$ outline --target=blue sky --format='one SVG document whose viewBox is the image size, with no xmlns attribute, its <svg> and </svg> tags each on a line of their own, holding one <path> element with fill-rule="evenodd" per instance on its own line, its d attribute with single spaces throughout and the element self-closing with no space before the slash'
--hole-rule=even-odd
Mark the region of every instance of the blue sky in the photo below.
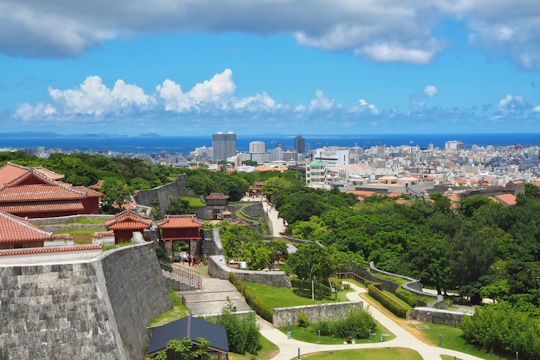
<svg viewBox="0 0 540 360">
<path fill-rule="evenodd" d="M 398 1 L 394 0 L 335 1 L 267 0 L 247 2 L 243 0 L 119 0 L 112 3 L 98 0 L 84 4 L 59 0 L 0 0 L 0 132 L 33 131 L 51 131 L 68 134 L 88 132 L 133 135 L 150 132 L 165 135 L 205 135 L 217 131 L 234 131 L 240 134 L 353 134 L 508 132 L 540 132 L 540 2 L 529 0 Z"/>
</svg>

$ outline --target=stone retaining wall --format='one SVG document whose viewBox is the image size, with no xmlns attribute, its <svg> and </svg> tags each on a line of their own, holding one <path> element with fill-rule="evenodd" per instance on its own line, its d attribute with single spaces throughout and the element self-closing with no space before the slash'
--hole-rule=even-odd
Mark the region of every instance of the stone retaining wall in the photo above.
<svg viewBox="0 0 540 360">
<path fill-rule="evenodd" d="M 289 279 L 285 272 L 281 271 L 264 271 L 242 270 L 230 268 L 226 265 L 226 261 L 224 255 L 214 255 L 209 257 L 209 261 L 208 272 L 211 277 L 220 279 L 229 280 L 229 274 L 230 272 L 234 273 L 237 279 L 242 282 L 251 282 L 281 288 L 291 288 L 291 284 Z"/>
<path fill-rule="evenodd" d="M 164 216 L 168 207 L 170 206 L 170 196 L 181 197 L 181 196 L 194 197 L 198 197 L 192 189 L 183 187 L 186 180 L 186 175 L 181 175 L 173 182 L 162 186 L 147 190 L 142 190 L 134 196 L 135 201 L 139 204 L 149 207 L 154 207 L 160 215 Z M 155 204 L 156 199 L 158 203 Z"/>
<path fill-rule="evenodd" d="M 286 325 L 290 322 L 292 325 L 296 324 L 298 317 L 302 312 L 310 322 L 315 322 L 321 320 L 326 320 L 344 318 L 347 312 L 351 307 L 354 309 L 363 309 L 363 301 L 357 301 L 351 302 L 346 302 L 314 305 L 290 307 L 286 308 L 277 308 L 273 309 L 273 325 L 277 328 Z"/>
<path fill-rule="evenodd" d="M 457 326 L 461 325 L 464 316 L 471 316 L 471 315 L 459 312 L 438 309 L 426 308 L 412 308 L 409 314 L 409 319 L 430 323 L 435 323 L 448 325 Z"/>
<path fill-rule="evenodd" d="M 0 266 L 0 359 L 68 359 L 143 359 L 149 340 L 145 325 L 159 314 L 172 308 L 171 303 L 155 253 L 153 242 L 111 250 L 90 260 L 59 264 L 43 264 Z"/>
</svg>

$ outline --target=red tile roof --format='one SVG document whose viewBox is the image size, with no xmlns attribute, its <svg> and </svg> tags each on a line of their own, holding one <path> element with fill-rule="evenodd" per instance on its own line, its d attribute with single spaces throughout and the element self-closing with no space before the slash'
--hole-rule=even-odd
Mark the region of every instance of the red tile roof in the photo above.
<svg viewBox="0 0 540 360">
<path fill-rule="evenodd" d="M 53 237 L 54 240 L 74 240 L 74 237 L 72 235 L 68 234 L 54 234 Z"/>
<path fill-rule="evenodd" d="M 9 186 L 0 189 L 0 202 L 11 202 L 34 201 L 46 200 L 50 201 L 68 199 L 81 199 L 86 197 L 86 193 L 76 189 L 57 185 L 36 184 L 36 185 Z"/>
<path fill-rule="evenodd" d="M 110 231 L 106 232 L 97 232 L 92 234 L 93 239 L 94 238 L 97 238 L 110 237 L 114 236 L 114 232 L 113 231 Z"/>
<path fill-rule="evenodd" d="M 107 230 L 136 230 L 149 229 L 152 225 L 152 221 L 148 218 L 128 209 L 122 212 L 115 215 L 115 217 L 106 221 L 106 225 Z"/>
<path fill-rule="evenodd" d="M 0 257 L 5 256 L 27 255 L 36 254 L 67 252 L 83 251 L 98 250 L 102 250 L 102 245 L 96 245 L 90 244 L 88 245 L 60 246 L 54 247 L 46 247 L 30 248 L 14 249 L 0 250 Z"/>
<path fill-rule="evenodd" d="M 76 186 L 72 189 L 86 193 L 86 197 L 97 197 L 101 198 L 105 196 L 106 195 L 98 191 L 81 186 Z"/>
<path fill-rule="evenodd" d="M 0 168 L 0 187 L 16 178 L 26 173 L 29 169 L 25 167 L 15 164 L 8 162 L 7 164 Z"/>
<path fill-rule="evenodd" d="M 53 233 L 45 231 L 33 225 L 29 222 L 19 217 L 0 211 L 0 243 L 29 242 L 52 240 L 53 238 Z"/>
<path fill-rule="evenodd" d="M 27 203 L 23 204 L 0 204 L 0 210 L 10 213 L 17 214 L 43 212 L 75 211 L 81 211 L 85 209 L 81 202 L 76 200 L 77 201 L 57 202 L 44 202 L 32 204 Z"/>
<path fill-rule="evenodd" d="M 229 198 L 229 196 L 222 193 L 212 193 L 204 199 L 209 200 L 224 200 Z"/>
<path fill-rule="evenodd" d="M 349 190 L 348 189 L 347 194 L 353 194 L 359 197 L 367 197 L 371 196 L 375 194 L 376 193 L 372 191 L 360 190 Z"/>
<path fill-rule="evenodd" d="M 176 228 L 200 228 L 204 226 L 204 222 L 197 219 L 195 215 L 167 215 L 165 218 L 157 223 L 158 227 L 163 229 Z"/>
<path fill-rule="evenodd" d="M 540 181 L 534 181 L 530 183 L 534 185 L 540 187 Z"/>
<path fill-rule="evenodd" d="M 516 205 L 516 198 L 514 195 L 510 194 L 500 194 L 502 195 L 497 195 L 493 197 L 498 200 L 505 205 L 509 206 L 513 206 Z"/>
<path fill-rule="evenodd" d="M 42 167 L 36 167 L 38 168 L 33 168 L 36 170 L 46 176 L 47 176 L 53 180 L 57 181 L 65 178 L 65 175 L 56 173 L 50 170 L 46 169 Z"/>
</svg>

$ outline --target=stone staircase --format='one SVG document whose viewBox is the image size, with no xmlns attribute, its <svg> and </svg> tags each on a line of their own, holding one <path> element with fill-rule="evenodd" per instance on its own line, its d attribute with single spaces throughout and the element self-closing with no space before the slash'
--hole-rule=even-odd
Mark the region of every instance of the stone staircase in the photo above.
<svg viewBox="0 0 540 360">
<path fill-rule="evenodd" d="M 243 311 L 249 311 L 250 309 L 244 299 L 230 282 L 226 280 L 211 278 L 203 278 L 202 281 L 203 285 L 201 291 L 186 291 L 178 292 L 178 294 L 182 296 L 183 303 L 189 308 L 194 316 L 200 316 L 217 315 L 221 313 L 221 309 L 227 305 L 227 297 L 232 302 L 238 312 Z"/>
</svg>

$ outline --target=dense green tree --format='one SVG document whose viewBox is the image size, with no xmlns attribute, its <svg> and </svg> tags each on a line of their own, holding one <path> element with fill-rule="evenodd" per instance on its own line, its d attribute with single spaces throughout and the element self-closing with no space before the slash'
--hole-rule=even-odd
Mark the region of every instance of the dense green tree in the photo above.
<svg viewBox="0 0 540 360">
<path fill-rule="evenodd" d="M 325 283 L 328 279 L 333 274 L 335 269 L 327 250 L 316 245 L 300 245 L 295 253 L 289 255 L 287 262 L 288 266 L 291 270 L 299 279 L 312 281 L 312 299 L 314 300 L 314 282 Z"/>
</svg>

